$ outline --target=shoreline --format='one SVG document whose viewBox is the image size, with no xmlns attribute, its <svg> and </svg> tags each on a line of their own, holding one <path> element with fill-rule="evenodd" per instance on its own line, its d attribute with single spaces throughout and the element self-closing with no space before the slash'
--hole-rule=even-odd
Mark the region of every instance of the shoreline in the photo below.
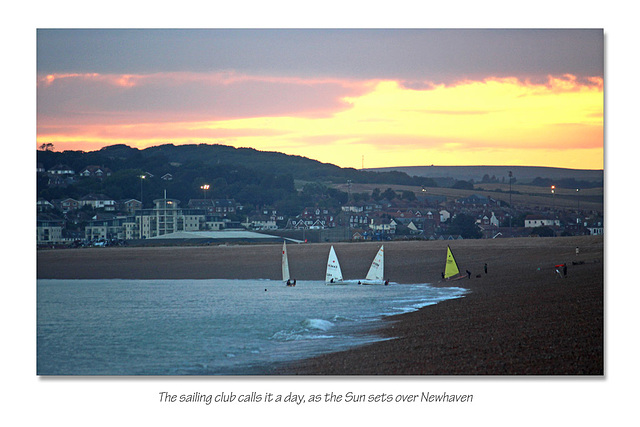
<svg viewBox="0 0 640 427">
<path fill-rule="evenodd" d="M 385 242 L 386 274 L 393 283 L 431 283 L 436 286 L 458 286 L 471 290 L 465 296 L 383 319 L 382 336 L 397 338 L 287 364 L 270 370 L 267 375 L 604 375 L 604 242 L 601 236 L 485 240 Z M 37 252 L 37 278 L 70 279 L 206 279 L 279 279 L 281 244 L 264 245 L 212 246 L 196 247 L 102 248 L 43 250 Z M 287 245 L 292 276 L 300 280 L 317 280 L 324 277 L 325 264 L 330 244 Z M 381 243 L 334 243 L 346 279 L 362 277 Z M 471 270 L 471 279 L 440 283 L 447 245 L 451 246 L 462 271 Z M 556 276 L 554 265 L 568 264 L 567 278 Z M 483 264 L 488 263 L 488 274 L 484 273 Z"/>
</svg>

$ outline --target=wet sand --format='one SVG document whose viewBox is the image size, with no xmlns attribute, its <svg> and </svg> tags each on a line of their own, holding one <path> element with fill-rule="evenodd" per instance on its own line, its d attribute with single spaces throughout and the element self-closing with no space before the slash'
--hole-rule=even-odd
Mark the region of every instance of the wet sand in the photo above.
<svg viewBox="0 0 640 427">
<path fill-rule="evenodd" d="M 604 249 L 602 236 L 576 237 L 446 241 L 384 242 L 386 276 L 395 283 L 430 283 L 463 287 L 472 291 L 463 298 L 444 302 L 410 313 L 389 318 L 379 333 L 394 339 L 293 363 L 268 373 L 276 375 L 604 375 Z M 228 246 L 66 249 L 37 251 L 37 277 L 63 279 L 194 279 L 217 278 L 242 279 L 280 279 L 281 245 L 232 245 Z M 329 244 L 289 244 L 288 251 L 292 276 L 300 280 L 323 280 Z M 363 277 L 381 243 L 334 243 L 346 279 Z M 441 284 L 447 245 L 451 246 L 462 272 L 470 269 L 472 278 Z M 554 265 L 567 263 L 567 278 L 561 278 L 555 272 Z M 483 272 L 485 262 L 489 273 Z"/>
</svg>

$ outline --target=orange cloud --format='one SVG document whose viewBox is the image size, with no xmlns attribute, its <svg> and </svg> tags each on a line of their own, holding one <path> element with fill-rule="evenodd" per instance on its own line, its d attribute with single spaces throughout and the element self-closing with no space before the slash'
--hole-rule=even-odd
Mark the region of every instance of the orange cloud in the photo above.
<svg viewBox="0 0 640 427">
<path fill-rule="evenodd" d="M 342 79 L 310 79 L 262 76 L 248 76 L 230 72 L 222 73 L 190 73 L 182 72 L 141 75 L 64 74 L 43 76 L 38 79 L 38 124 L 40 128 L 56 124 L 77 125 L 102 125 L 197 121 L 231 119 L 272 116 L 294 116 L 323 117 L 350 106 L 342 100 L 348 96 L 357 96 L 375 87 L 371 82 Z"/>
<path fill-rule="evenodd" d="M 204 74 L 190 73 L 165 73 L 142 76 L 126 75 L 115 76 L 81 75 L 44 76 L 39 82 L 39 97 L 54 99 L 56 83 L 66 82 L 74 90 L 57 107 L 73 112 L 71 119 L 51 107 L 39 111 L 37 145 L 51 141 L 58 150 L 67 147 L 94 149 L 117 143 L 124 143 L 141 148 L 164 143 L 217 143 L 282 152 L 310 157 L 342 166 L 360 167 L 363 155 L 368 167 L 451 164 L 535 165 L 597 169 L 603 167 L 603 80 L 597 77 L 581 79 L 571 75 L 549 76 L 546 81 L 535 83 L 514 78 L 488 78 L 481 81 L 465 81 L 452 85 L 412 85 L 415 89 L 396 81 L 359 81 L 248 76 L 231 73 Z M 89 93 L 106 96 L 95 105 L 77 102 L 85 82 L 91 82 Z"/>
</svg>

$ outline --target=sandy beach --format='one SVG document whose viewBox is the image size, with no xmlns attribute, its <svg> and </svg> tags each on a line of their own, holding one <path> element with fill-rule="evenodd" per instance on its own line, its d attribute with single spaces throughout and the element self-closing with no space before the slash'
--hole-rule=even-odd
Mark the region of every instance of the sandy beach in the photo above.
<svg viewBox="0 0 640 427">
<path fill-rule="evenodd" d="M 389 318 L 380 331 L 382 335 L 396 338 L 349 350 L 293 363 L 269 373 L 277 375 L 604 375 L 604 248 L 602 236 L 502 239 L 490 240 L 385 242 L 386 275 L 393 283 L 432 283 L 442 286 L 458 286 L 471 290 L 464 298 L 442 302 L 415 312 Z M 37 277 L 41 279 L 195 279 L 218 278 L 241 279 L 280 279 L 281 245 L 192 246 L 178 247 L 138 247 L 45 250 L 37 251 Z M 330 244 L 290 244 L 288 248 L 291 274 L 299 280 L 323 280 L 326 260 Z M 334 243 L 346 279 L 362 277 L 381 243 Z M 441 284 L 447 244 L 451 246 L 462 271 L 469 270 L 472 278 Z M 554 265 L 567 263 L 567 278 L 557 276 Z"/>
</svg>

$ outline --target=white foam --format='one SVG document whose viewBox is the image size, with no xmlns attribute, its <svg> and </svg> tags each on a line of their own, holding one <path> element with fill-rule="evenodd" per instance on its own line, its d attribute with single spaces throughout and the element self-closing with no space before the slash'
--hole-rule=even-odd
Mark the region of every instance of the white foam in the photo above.
<svg viewBox="0 0 640 427">
<path fill-rule="evenodd" d="M 305 328 L 326 331 L 330 329 L 335 326 L 332 322 L 326 320 L 320 319 L 306 319 L 301 323 Z"/>
</svg>

